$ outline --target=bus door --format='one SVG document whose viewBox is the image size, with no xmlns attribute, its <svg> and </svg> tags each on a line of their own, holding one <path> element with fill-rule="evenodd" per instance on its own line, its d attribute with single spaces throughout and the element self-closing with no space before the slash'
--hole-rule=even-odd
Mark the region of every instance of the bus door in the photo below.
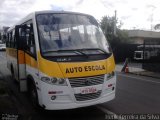
<svg viewBox="0 0 160 120">
<path fill-rule="evenodd" d="M 20 25 L 16 26 L 16 34 L 18 42 L 17 52 L 18 52 L 17 58 L 18 60 L 17 59 L 18 71 L 18 76 L 20 87 L 20 91 L 27 91 L 27 80 L 26 76 L 28 72 L 28 71 L 32 72 L 31 69 L 29 71 L 28 69 L 32 67 L 32 66 L 36 67 L 37 65 L 35 61 L 36 61 L 36 54 L 35 43 L 33 31 L 33 27 L 32 23 L 27 23 L 23 25 Z"/>
</svg>

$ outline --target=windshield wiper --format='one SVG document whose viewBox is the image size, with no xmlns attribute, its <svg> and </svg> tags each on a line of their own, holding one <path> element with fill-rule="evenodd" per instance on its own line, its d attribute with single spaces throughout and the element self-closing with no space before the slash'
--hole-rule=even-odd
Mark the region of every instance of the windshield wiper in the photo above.
<svg viewBox="0 0 160 120">
<path fill-rule="evenodd" d="M 86 56 L 88 59 L 88 55 L 81 51 L 80 50 L 82 49 L 69 49 L 67 50 L 48 50 L 42 53 L 44 53 L 57 52 L 73 52 L 79 55 L 80 55 L 80 54 Z M 77 53 L 81 53 L 79 54 Z"/>
<path fill-rule="evenodd" d="M 98 48 L 84 48 L 80 50 L 98 50 L 106 54 L 108 54 L 105 50 Z"/>
<path fill-rule="evenodd" d="M 80 50 L 76 49 L 75 51 L 79 53 L 80 53 L 88 58 L 89 56 Z"/>
</svg>

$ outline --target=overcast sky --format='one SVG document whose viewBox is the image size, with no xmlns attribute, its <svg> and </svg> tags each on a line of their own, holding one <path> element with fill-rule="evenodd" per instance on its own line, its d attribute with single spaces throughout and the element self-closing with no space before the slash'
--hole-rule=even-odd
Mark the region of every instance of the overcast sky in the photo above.
<svg viewBox="0 0 160 120">
<path fill-rule="evenodd" d="M 80 12 L 89 14 L 93 15 L 96 19 L 101 20 L 102 16 L 109 15 L 107 16 L 112 16 L 114 15 L 114 11 L 117 10 L 117 16 L 118 20 L 122 21 L 123 25 L 122 28 L 125 29 L 147 29 L 147 30 L 151 29 L 151 25 L 154 25 L 160 23 L 160 0 L 0 0 L 0 26 L 10 26 L 14 24 L 19 20 L 24 17 L 28 14 L 33 11 L 42 10 L 63 10 Z"/>
</svg>

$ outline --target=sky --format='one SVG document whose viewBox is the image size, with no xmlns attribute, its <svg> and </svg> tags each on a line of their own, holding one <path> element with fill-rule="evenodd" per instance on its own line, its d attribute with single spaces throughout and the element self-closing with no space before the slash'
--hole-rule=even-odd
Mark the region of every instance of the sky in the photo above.
<svg viewBox="0 0 160 120">
<path fill-rule="evenodd" d="M 115 12 L 116 9 L 117 14 L 118 22 L 119 20 L 122 24 L 122 29 L 136 29 L 151 30 L 151 28 L 155 25 L 160 23 L 160 0 L 0 0 L 0 27 L 5 26 L 11 26 L 15 24 L 21 19 L 31 12 L 35 11 L 46 10 L 58 10 L 71 11 L 84 13 L 89 14 L 93 16 L 98 20 L 100 21 L 101 20 L 103 16 L 114 16 Z"/>
</svg>

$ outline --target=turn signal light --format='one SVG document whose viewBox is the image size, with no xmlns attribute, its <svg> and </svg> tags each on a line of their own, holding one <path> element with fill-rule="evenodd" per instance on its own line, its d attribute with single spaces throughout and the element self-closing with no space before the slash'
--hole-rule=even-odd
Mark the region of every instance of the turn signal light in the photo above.
<svg viewBox="0 0 160 120">
<path fill-rule="evenodd" d="M 109 84 L 108 87 L 112 87 L 112 84 Z"/>
</svg>

